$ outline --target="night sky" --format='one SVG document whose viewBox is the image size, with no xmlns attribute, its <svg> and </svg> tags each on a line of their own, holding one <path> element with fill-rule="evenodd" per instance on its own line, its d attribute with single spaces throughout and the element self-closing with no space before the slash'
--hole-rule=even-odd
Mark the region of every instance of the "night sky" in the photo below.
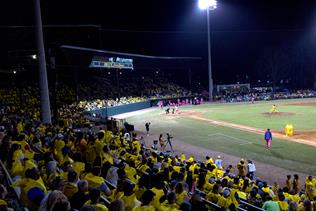
<svg viewBox="0 0 316 211">
<path fill-rule="evenodd" d="M 198 9 L 196 0 L 102 0 L 77 1 L 67 0 L 60 1 L 52 0 L 42 0 L 42 20 L 44 25 L 57 24 L 61 25 L 86 24 L 101 25 L 103 31 L 99 32 L 98 27 L 72 28 L 45 28 L 44 35 L 46 48 L 59 46 L 63 44 L 117 51 L 162 56 L 186 56 L 201 57 L 202 61 L 186 64 L 180 67 L 175 64 L 170 64 L 170 69 L 163 67 L 167 71 L 183 71 L 188 67 L 192 68 L 193 80 L 206 84 L 207 68 L 207 49 L 206 12 Z M 288 0 L 219 0 L 217 9 L 211 12 L 212 44 L 212 62 L 215 83 L 255 82 L 259 79 L 266 80 L 263 74 L 258 74 L 258 63 L 270 49 L 280 49 L 293 52 L 302 51 L 311 58 L 316 58 L 316 1 Z M 19 49 L 35 49 L 34 28 L 9 28 L 5 26 L 33 26 L 33 1 L 11 0 L 2 3 L 0 9 L 0 57 L 0 68 L 9 68 L 13 65 L 7 51 Z"/>
</svg>

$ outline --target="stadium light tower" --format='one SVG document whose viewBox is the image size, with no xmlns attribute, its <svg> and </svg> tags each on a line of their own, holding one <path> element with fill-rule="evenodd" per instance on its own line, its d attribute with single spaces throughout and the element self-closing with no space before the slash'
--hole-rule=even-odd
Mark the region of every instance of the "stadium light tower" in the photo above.
<svg viewBox="0 0 316 211">
<path fill-rule="evenodd" d="M 215 0 L 199 0 L 198 3 L 199 8 L 202 10 L 206 10 L 207 12 L 207 27 L 208 45 L 208 67 L 209 85 L 209 101 L 211 102 L 213 99 L 213 83 L 212 74 L 211 55 L 211 42 L 210 23 L 210 10 L 215 10 L 217 7 L 217 1 Z"/>
<path fill-rule="evenodd" d="M 40 94 L 41 114 L 41 118 L 42 122 L 47 123 L 51 123 L 51 116 L 50 103 L 48 85 L 47 77 L 46 64 L 44 45 L 43 36 L 42 26 L 41 13 L 40 0 L 34 0 L 35 19 L 36 37 L 37 50 L 38 50 L 36 58 L 38 58 L 39 72 L 39 82 Z"/>
</svg>

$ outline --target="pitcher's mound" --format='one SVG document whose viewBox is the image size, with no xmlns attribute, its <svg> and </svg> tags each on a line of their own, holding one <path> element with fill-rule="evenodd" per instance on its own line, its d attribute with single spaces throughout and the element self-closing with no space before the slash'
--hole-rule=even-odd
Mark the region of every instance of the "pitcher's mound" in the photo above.
<svg viewBox="0 0 316 211">
<path fill-rule="evenodd" d="M 282 115 L 282 117 L 295 115 L 295 113 L 289 112 L 265 112 L 261 114 L 265 115 L 263 116 L 268 116 L 272 117 L 276 116 L 277 117 L 281 117 Z"/>
</svg>

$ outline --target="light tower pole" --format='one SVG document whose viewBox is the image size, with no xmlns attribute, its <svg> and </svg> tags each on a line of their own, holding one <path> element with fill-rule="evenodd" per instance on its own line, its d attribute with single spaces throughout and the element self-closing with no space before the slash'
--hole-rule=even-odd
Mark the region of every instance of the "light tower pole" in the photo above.
<svg viewBox="0 0 316 211">
<path fill-rule="evenodd" d="M 37 59 L 38 57 L 39 73 L 39 82 L 40 98 L 41 110 L 40 108 L 41 115 L 41 119 L 43 123 L 51 123 L 51 116 L 50 103 L 48 86 L 47 75 L 46 65 L 45 52 L 43 38 L 42 24 L 41 15 L 40 0 L 34 0 L 35 19 L 36 41 L 37 48 L 38 54 Z"/>
<path fill-rule="evenodd" d="M 205 10 L 206 10 L 207 14 L 207 27 L 208 45 L 208 72 L 209 90 L 209 100 L 210 102 L 213 101 L 213 83 L 212 72 L 211 53 L 211 39 L 210 24 L 211 26 L 210 17 L 210 10 L 215 10 L 217 7 L 217 1 L 215 0 L 199 0 L 198 4 L 200 9 Z"/>
</svg>

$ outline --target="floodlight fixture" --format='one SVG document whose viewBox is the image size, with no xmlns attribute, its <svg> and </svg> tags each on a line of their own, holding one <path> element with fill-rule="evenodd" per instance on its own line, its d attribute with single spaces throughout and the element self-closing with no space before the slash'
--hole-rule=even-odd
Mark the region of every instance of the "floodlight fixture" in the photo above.
<svg viewBox="0 0 316 211">
<path fill-rule="evenodd" d="M 217 1 L 215 0 L 199 0 L 198 3 L 199 8 L 202 10 L 209 9 L 209 10 L 213 10 L 217 8 Z"/>
</svg>

